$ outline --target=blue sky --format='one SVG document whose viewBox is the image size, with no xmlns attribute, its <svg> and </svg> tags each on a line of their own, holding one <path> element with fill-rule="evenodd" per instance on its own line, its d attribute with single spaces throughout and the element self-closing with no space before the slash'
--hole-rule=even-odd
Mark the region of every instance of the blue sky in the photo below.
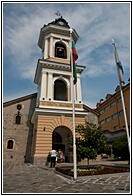
<svg viewBox="0 0 133 196">
<path fill-rule="evenodd" d="M 113 94 L 117 85 L 119 84 L 116 67 L 113 49 L 112 46 L 112 37 L 115 41 L 115 42 L 119 56 L 123 66 L 125 83 L 127 84 L 130 77 L 130 9 L 130 5 L 128 2 L 112 3 L 103 2 L 105 3 L 96 2 L 90 3 L 77 2 L 71 3 L 72 2 L 62 3 L 36 3 L 38 2 L 30 3 L 13 3 L 3 3 L 3 102 L 7 101 L 37 92 L 37 85 L 33 82 L 38 59 L 42 58 L 41 49 L 37 46 L 40 30 L 43 25 L 53 21 L 58 17 L 54 14 L 58 11 L 62 14 L 63 18 L 67 21 L 69 25 L 77 31 L 79 38 L 76 44 L 76 48 L 78 53 L 78 57 L 77 64 L 87 66 L 81 76 L 82 93 L 83 103 L 94 109 L 96 104 L 101 99 L 105 99 L 107 93 Z"/>
</svg>

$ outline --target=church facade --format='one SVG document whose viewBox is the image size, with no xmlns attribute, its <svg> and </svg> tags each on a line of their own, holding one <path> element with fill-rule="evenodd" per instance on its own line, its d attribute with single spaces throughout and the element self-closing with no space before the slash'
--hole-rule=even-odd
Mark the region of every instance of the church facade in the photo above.
<svg viewBox="0 0 133 196">
<path fill-rule="evenodd" d="M 71 162 L 73 161 L 72 154 L 69 150 L 68 138 L 73 135 L 72 100 L 72 91 L 71 87 L 72 77 L 70 65 L 70 52 L 71 48 L 70 27 L 67 21 L 61 17 L 42 27 L 40 31 L 38 45 L 42 51 L 42 59 L 38 59 L 37 67 L 35 73 L 34 82 L 37 86 L 38 92 L 31 95 L 29 95 L 4 103 L 3 115 L 4 113 L 3 122 L 4 126 L 3 131 L 3 162 L 30 162 L 36 165 L 41 165 L 46 163 L 47 158 L 49 151 L 53 148 L 56 150 L 60 149 L 64 152 L 66 161 Z M 86 66 L 76 65 L 77 77 L 77 82 L 74 86 L 75 120 L 75 124 L 85 124 L 87 121 L 92 122 L 97 124 L 97 113 L 92 109 L 84 105 L 82 99 L 81 79 L 81 75 Z M 79 36 L 73 28 L 72 34 L 72 38 L 76 45 Z"/>
</svg>

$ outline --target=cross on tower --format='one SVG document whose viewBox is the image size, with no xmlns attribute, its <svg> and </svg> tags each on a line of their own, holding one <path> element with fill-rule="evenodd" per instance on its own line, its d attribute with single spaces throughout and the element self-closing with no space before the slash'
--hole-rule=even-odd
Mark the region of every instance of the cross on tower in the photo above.
<svg viewBox="0 0 133 196">
<path fill-rule="evenodd" d="M 58 10 L 55 14 L 58 16 L 62 16 L 60 12 Z"/>
</svg>

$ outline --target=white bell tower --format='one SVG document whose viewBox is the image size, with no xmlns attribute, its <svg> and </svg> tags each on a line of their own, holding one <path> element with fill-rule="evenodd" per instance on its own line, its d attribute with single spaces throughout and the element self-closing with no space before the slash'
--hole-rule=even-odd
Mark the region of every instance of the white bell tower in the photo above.
<svg viewBox="0 0 133 196">
<path fill-rule="evenodd" d="M 38 85 L 38 89 L 37 106 L 40 106 L 45 104 L 45 102 L 56 102 L 71 103 L 71 88 L 70 79 L 71 75 L 70 62 L 70 50 L 71 46 L 70 39 L 70 32 L 69 30 L 70 28 L 67 22 L 62 17 L 60 18 L 55 20 L 55 21 L 43 26 L 40 31 L 40 34 L 38 44 L 39 46 L 42 50 L 42 59 L 39 59 L 36 71 L 35 78 L 34 82 Z M 77 64 L 77 83 L 75 86 L 75 103 L 80 104 L 82 103 L 82 96 L 80 79 L 80 75 L 84 69 L 86 67 L 82 66 L 78 66 Z M 72 36 L 75 43 L 76 43 L 78 39 L 78 35 L 74 29 L 73 30 Z"/>
<path fill-rule="evenodd" d="M 38 88 L 38 92 L 36 106 L 31 121 L 34 125 L 33 131 L 32 152 L 33 162 L 36 164 L 44 163 L 51 148 L 56 148 L 57 150 L 60 146 L 63 149 L 68 160 L 71 161 L 72 159 L 72 155 L 69 151 L 67 141 L 68 137 L 72 134 L 72 96 L 71 81 L 74 81 L 70 78 L 72 77 L 70 63 L 70 52 L 71 46 L 70 31 L 70 27 L 65 19 L 61 17 L 48 24 L 43 26 L 40 31 L 39 39 L 38 44 L 42 51 L 42 59 L 38 59 L 38 61 L 34 81 Z M 74 86 L 75 114 L 76 124 L 85 124 L 85 117 L 88 113 L 84 107 L 82 100 L 81 82 L 80 77 L 82 72 L 85 68 L 85 66 L 76 65 L 77 78 L 77 82 Z M 79 37 L 76 31 L 73 28 L 72 37 L 73 41 L 76 43 Z M 58 142 L 58 135 L 60 139 Z"/>
</svg>

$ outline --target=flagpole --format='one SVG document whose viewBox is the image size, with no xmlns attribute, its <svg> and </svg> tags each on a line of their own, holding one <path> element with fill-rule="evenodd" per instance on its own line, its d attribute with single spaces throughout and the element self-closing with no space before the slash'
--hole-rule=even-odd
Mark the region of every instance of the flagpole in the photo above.
<svg viewBox="0 0 133 196">
<path fill-rule="evenodd" d="M 75 111 L 74 96 L 74 90 L 73 75 L 74 70 L 73 72 L 73 67 L 72 52 L 72 31 L 74 30 L 70 29 L 70 40 L 71 46 L 70 51 L 71 67 L 71 92 L 72 106 L 73 122 L 73 156 L 74 172 L 74 180 L 78 179 L 77 178 L 77 165 L 76 150 L 76 143 L 75 128 Z"/>
<path fill-rule="evenodd" d="M 113 41 L 112 39 L 112 43 L 114 51 L 116 63 L 118 76 L 119 80 L 120 88 L 120 92 L 121 96 L 122 104 L 124 115 L 125 124 L 126 128 L 126 131 L 128 143 L 129 152 L 130 154 L 130 141 L 129 132 L 127 118 L 125 107 L 124 98 L 122 88 L 122 84 L 123 80 L 122 82 L 121 79 L 118 66 L 117 63 L 121 62 L 119 60 L 119 59 L 115 45 L 114 39 Z"/>
</svg>

